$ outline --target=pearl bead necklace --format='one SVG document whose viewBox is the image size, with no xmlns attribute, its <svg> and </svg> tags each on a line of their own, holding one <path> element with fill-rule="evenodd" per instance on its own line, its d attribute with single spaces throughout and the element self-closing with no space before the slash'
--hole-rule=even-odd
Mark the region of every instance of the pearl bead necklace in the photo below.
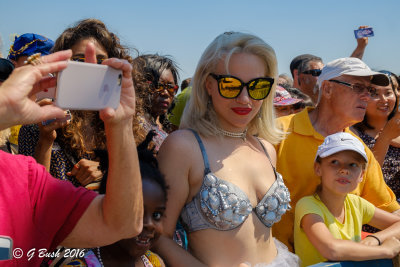
<svg viewBox="0 0 400 267">
<path fill-rule="evenodd" d="M 238 132 L 232 132 L 226 131 L 220 128 L 218 128 L 216 129 L 220 132 L 219 133 L 225 136 L 236 138 L 240 138 L 244 141 L 246 141 L 247 129 L 248 131 L 247 127 L 243 132 L 236 133 Z"/>
</svg>

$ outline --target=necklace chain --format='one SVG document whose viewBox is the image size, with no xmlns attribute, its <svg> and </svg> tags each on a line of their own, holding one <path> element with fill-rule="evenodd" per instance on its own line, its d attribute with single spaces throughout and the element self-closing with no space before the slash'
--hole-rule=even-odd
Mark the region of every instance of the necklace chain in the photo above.
<svg viewBox="0 0 400 267">
<path fill-rule="evenodd" d="M 243 132 L 231 132 L 224 130 L 220 128 L 217 128 L 217 129 L 222 135 L 235 138 L 240 138 L 244 141 L 246 141 L 247 129 L 248 131 L 247 127 Z"/>
<path fill-rule="evenodd" d="M 100 251 L 100 247 L 97 247 L 97 253 L 98 259 L 102 267 L 104 267 L 104 265 L 102 260 Z"/>
</svg>

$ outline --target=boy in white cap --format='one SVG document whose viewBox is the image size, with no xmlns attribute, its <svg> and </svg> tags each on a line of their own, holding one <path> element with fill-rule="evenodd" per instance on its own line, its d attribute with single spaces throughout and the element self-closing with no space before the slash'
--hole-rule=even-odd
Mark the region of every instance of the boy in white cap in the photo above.
<svg viewBox="0 0 400 267">
<path fill-rule="evenodd" d="M 314 171 L 321 179 L 321 184 L 313 195 L 305 197 L 297 202 L 295 214 L 295 227 L 294 231 L 295 251 L 302 261 L 302 266 L 306 266 L 327 260 L 334 261 L 352 260 L 357 261 L 374 259 L 393 258 L 400 252 L 400 217 L 380 209 L 361 197 L 350 194 L 362 180 L 368 162 L 368 158 L 363 145 L 358 139 L 349 133 L 340 132 L 326 137 L 323 143 L 318 148 L 314 164 Z M 385 230 L 368 236 L 361 242 L 361 226 L 366 223 Z"/>
</svg>

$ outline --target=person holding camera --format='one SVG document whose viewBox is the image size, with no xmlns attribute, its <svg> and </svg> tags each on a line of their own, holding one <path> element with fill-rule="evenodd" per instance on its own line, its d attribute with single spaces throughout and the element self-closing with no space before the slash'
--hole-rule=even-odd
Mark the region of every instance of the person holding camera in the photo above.
<svg viewBox="0 0 400 267">
<path fill-rule="evenodd" d="M 19 153 L 32 156 L 40 163 L 56 178 L 72 182 L 76 186 L 84 186 L 93 190 L 97 190 L 101 180 L 107 173 L 106 139 L 104 125 L 97 111 L 77 110 L 71 110 L 71 120 L 55 121 L 45 125 L 41 122 L 36 125 L 26 125 L 21 128 L 19 139 L 20 149 Z M 89 61 L 85 56 L 85 47 L 91 41 L 95 46 L 95 53 L 93 63 L 101 64 L 105 59 L 113 57 L 132 61 L 127 49 L 121 45 L 117 36 L 110 32 L 102 21 L 95 19 L 85 19 L 66 29 L 56 40 L 53 48 L 54 52 L 68 49 L 72 50 L 71 61 Z M 49 105 L 53 101 L 49 99 L 42 99 L 40 105 Z M 133 120 L 135 136 L 138 128 L 135 116 Z M 138 104 L 136 109 L 140 110 Z"/>
<path fill-rule="evenodd" d="M 135 114 L 135 94 L 131 74 L 132 68 L 128 61 L 113 58 L 104 61 L 103 64 L 123 71 L 120 106 L 115 110 L 110 107 L 100 111 L 99 115 L 104 122 L 107 139 L 107 149 L 109 157 L 109 169 L 106 195 L 99 195 L 82 187 L 76 188 L 71 183 L 55 179 L 30 157 L 19 155 L 13 155 L 0 151 L 0 218 L 0 235 L 2 239 L 12 240 L 9 249 L 14 251 L 14 258 L 1 262 L 27 266 L 38 266 L 43 259 L 35 252 L 32 258 L 28 258 L 28 251 L 51 250 L 60 244 L 70 247 L 92 247 L 110 244 L 118 240 L 135 236 L 141 232 L 143 219 L 143 204 L 141 180 L 135 141 L 132 130 L 132 119 Z M 69 49 L 39 58 L 34 66 L 30 65 L 16 69 L 0 87 L 0 129 L 4 129 L 13 125 L 33 123 L 64 116 L 64 111 L 52 105 L 40 106 L 29 98 L 32 94 L 56 85 L 56 78 L 46 76 L 50 73 L 55 73 L 65 68 L 72 53 Z M 95 45 L 88 43 L 85 54 L 89 62 L 95 61 Z M 62 203 L 62 208 L 58 207 Z"/>
</svg>

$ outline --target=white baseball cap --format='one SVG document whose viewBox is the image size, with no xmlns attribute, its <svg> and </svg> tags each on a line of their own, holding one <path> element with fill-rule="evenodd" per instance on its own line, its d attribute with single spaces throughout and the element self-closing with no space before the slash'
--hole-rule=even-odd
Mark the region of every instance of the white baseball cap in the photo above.
<svg viewBox="0 0 400 267">
<path fill-rule="evenodd" d="M 319 88 L 321 87 L 323 81 L 332 79 L 342 75 L 361 76 L 372 76 L 371 83 L 382 86 L 386 86 L 389 85 L 389 78 L 385 74 L 373 71 L 362 61 L 360 59 L 352 57 L 348 57 L 346 58 L 340 58 L 332 61 L 326 64 L 323 69 L 317 81 Z"/>
<path fill-rule="evenodd" d="M 315 159 L 319 156 L 320 158 L 324 158 L 334 154 L 342 151 L 349 150 L 359 153 L 368 163 L 368 158 L 364 146 L 359 139 L 352 135 L 348 133 L 344 132 L 339 132 L 334 134 L 330 135 L 325 138 L 323 143 L 318 147 L 317 153 Z"/>
</svg>

